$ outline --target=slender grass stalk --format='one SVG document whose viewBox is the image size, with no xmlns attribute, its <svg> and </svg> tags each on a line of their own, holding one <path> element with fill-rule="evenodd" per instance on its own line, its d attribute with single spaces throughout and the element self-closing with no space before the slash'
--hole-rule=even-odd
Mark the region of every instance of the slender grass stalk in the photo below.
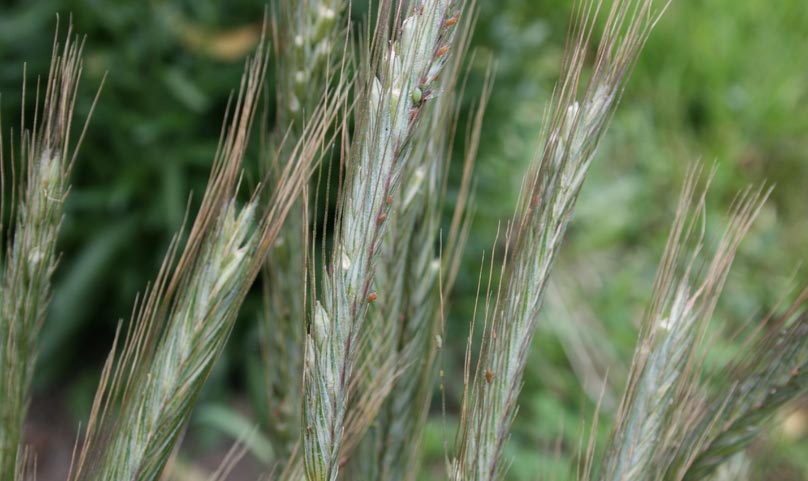
<svg viewBox="0 0 808 481">
<path fill-rule="evenodd" d="M 740 242 L 750 227 L 767 195 L 758 190 L 745 192 L 739 198 L 727 228 L 719 242 L 712 259 L 706 267 L 702 266 L 703 232 L 698 231 L 704 222 L 698 211 L 704 209 L 704 194 L 699 198 L 694 211 L 696 170 L 692 172 L 683 189 L 678 211 L 656 279 L 651 303 L 646 313 L 622 402 L 618 411 L 615 428 L 606 452 L 600 480 L 629 480 L 658 479 L 667 454 L 677 443 L 677 434 L 688 415 L 686 410 L 698 399 L 700 362 L 698 358 L 698 349 Z"/>
<path fill-rule="evenodd" d="M 135 308 L 133 321 L 117 359 L 114 346 L 100 383 L 86 437 L 69 479 L 155 480 L 159 478 L 184 429 L 196 399 L 234 324 L 239 307 L 258 273 L 286 215 L 311 174 L 322 146 L 330 144 L 326 133 L 340 103 L 344 102 L 342 86 L 313 116 L 314 121 L 305 130 L 274 190 L 271 202 L 264 208 L 258 203 L 260 192 L 255 192 L 244 208 L 238 208 L 236 199 L 241 168 L 266 67 L 267 58 L 263 38 L 255 57 L 248 62 L 235 105 L 235 115 L 223 135 L 201 206 L 178 261 L 173 262 L 178 249 L 176 241 L 172 246 L 150 294 Z"/>
<path fill-rule="evenodd" d="M 629 0 L 614 2 L 608 16 L 595 58 L 594 70 L 585 88 L 581 89 L 580 84 L 587 48 L 599 10 L 600 2 L 576 2 L 576 26 L 571 30 L 562 67 L 562 75 L 553 98 L 553 107 L 545 133 L 544 145 L 522 189 L 522 199 L 515 220 L 506 233 L 507 253 L 502 269 L 502 283 L 490 312 L 492 319 L 486 321 L 485 341 L 471 384 L 466 394 L 458 436 L 459 452 L 449 468 L 451 478 L 457 480 L 492 480 L 501 478 L 505 471 L 502 452 L 516 408 L 524 370 L 548 278 L 566 229 L 572 209 L 600 139 L 619 100 L 624 82 L 661 13 L 655 13 L 652 2 L 647 0 Z"/>
<path fill-rule="evenodd" d="M 424 105 L 434 96 L 433 85 L 442 68 L 445 57 L 452 45 L 454 2 L 447 0 L 419 1 L 412 3 L 408 16 L 399 23 L 397 39 L 388 51 L 385 21 L 391 9 L 390 2 L 382 2 L 374 45 L 381 50 L 368 63 L 378 70 L 379 78 L 373 77 L 359 101 L 364 105 L 347 164 L 348 176 L 340 211 L 335 245 L 323 279 L 322 299 L 316 305 L 310 334 L 307 339 L 304 378 L 304 464 L 307 479 L 311 481 L 336 480 L 341 462 L 340 453 L 349 399 L 349 388 L 369 305 L 388 293 L 374 290 L 374 264 L 384 235 L 391 204 L 400 200 L 398 188 L 404 167 L 411 161 L 409 143 L 421 118 Z"/>
<path fill-rule="evenodd" d="M 82 68 L 82 42 L 72 38 L 72 28 L 68 29 L 64 46 L 58 44 L 58 27 L 53 46 L 51 65 L 44 89 L 44 104 L 39 105 L 39 83 L 37 83 L 36 104 L 32 130 L 25 130 L 25 107 L 22 116 L 18 158 L 13 145 L 10 163 L 12 179 L 16 176 L 15 165 L 19 160 L 21 168 L 19 185 L 12 186 L 11 211 L 14 228 L 5 247 L 5 262 L 0 255 L 0 481 L 15 480 L 15 473 L 22 476 L 26 457 L 22 432 L 30 396 L 29 392 L 36 362 L 37 339 L 45 318 L 51 295 L 51 279 L 58 262 L 56 246 L 69 187 L 69 178 L 84 132 L 75 147 L 70 144 L 71 124 Z M 6 162 L 2 136 L 0 132 L 0 185 L 4 187 Z M 5 190 L 0 195 L 0 217 L 4 214 Z M 0 218 L 0 239 L 3 240 L 3 226 Z M 23 85 L 23 105 L 26 90 Z"/>
<path fill-rule="evenodd" d="M 300 435 L 302 379 L 306 326 L 307 257 L 309 242 L 307 199 L 305 193 L 294 205 L 268 257 L 265 270 L 264 309 L 261 332 L 267 403 L 267 429 L 273 444 L 276 465 L 281 468 L 285 465 Z M 317 106 L 318 97 L 311 92 L 322 92 L 330 80 L 333 57 L 343 40 L 340 18 L 346 4 L 341 0 L 300 0 L 281 3 L 279 16 L 283 21 L 274 28 L 280 80 L 277 84 L 277 114 L 276 125 L 270 135 L 272 145 L 294 146 L 301 135 L 305 124 Z M 270 172 L 276 175 L 284 165 L 270 165 Z M 288 160 L 289 155 L 280 155 L 280 161 Z"/>
</svg>

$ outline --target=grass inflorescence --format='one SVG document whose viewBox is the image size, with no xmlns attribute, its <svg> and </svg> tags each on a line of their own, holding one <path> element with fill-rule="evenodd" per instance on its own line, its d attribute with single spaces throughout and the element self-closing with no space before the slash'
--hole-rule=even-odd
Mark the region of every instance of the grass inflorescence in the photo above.
<svg viewBox="0 0 808 481">
<path fill-rule="evenodd" d="M 265 307 L 256 322 L 260 336 L 260 395 L 255 397 L 260 423 L 252 434 L 268 438 L 265 471 L 269 479 L 328 481 L 355 479 L 398 481 L 420 479 L 426 427 L 436 385 L 442 386 L 445 323 L 475 208 L 474 163 L 494 82 L 487 76 L 464 131 L 458 133 L 464 102 L 468 47 L 478 11 L 470 0 L 381 0 L 363 29 L 350 17 L 350 3 L 339 0 L 296 0 L 269 11 L 255 53 L 247 61 L 238 94 L 231 97 L 207 186 L 197 207 L 189 200 L 185 224 L 173 239 L 155 279 L 135 301 L 130 320 L 120 324 L 102 372 L 89 418 L 76 440 L 69 480 L 167 480 L 202 390 L 222 354 L 253 284 L 260 275 Z M 759 322 L 740 351 L 717 367 L 707 363 L 717 306 L 744 238 L 773 190 L 765 184 L 738 192 L 720 236 L 706 218 L 707 181 L 699 166 L 689 169 L 621 393 L 596 360 L 613 358 L 591 335 L 576 337 L 585 326 L 556 327 L 566 347 L 577 352 L 573 367 L 588 374 L 584 389 L 590 397 L 603 400 L 601 416 L 611 422 L 611 435 L 600 443 L 594 433 L 586 446 L 565 454 L 578 457 L 569 479 L 611 481 L 667 481 L 737 479 L 749 476 L 752 462 L 747 449 L 776 415 L 808 391 L 808 291 L 803 291 Z M 494 481 L 507 478 L 509 440 L 550 281 L 582 188 L 642 50 L 669 5 L 665 0 L 576 0 L 558 79 L 543 118 L 534 119 L 540 132 L 536 154 L 527 167 L 513 217 L 504 226 L 500 250 L 488 260 L 490 277 L 470 322 L 454 447 L 446 443 L 444 478 L 459 481 Z M 2 220 L 9 219 L 0 274 L 0 481 L 35 478 L 35 455 L 23 436 L 39 336 L 51 294 L 51 278 L 58 262 L 57 240 L 77 148 L 69 142 L 83 48 L 69 36 L 65 46 L 54 45 L 53 61 L 33 123 L 2 161 L 2 186 L 11 177 L 11 192 L 0 195 Z M 259 166 L 250 166 L 252 129 L 260 118 Z M 239 457 L 237 447 L 212 477 L 224 480 Z M 473 337 L 478 314 L 482 318 L 481 341 Z M 275 65 L 274 85 L 267 87 L 269 65 Z M 260 101 L 264 92 L 274 93 L 274 103 Z M 253 176 L 260 180 L 245 193 Z"/>
<path fill-rule="evenodd" d="M 13 138 L 8 164 L 4 155 L 3 137 L 0 131 L 0 217 L 5 215 L 4 203 L 7 172 L 11 177 L 11 215 L 13 226 L 0 259 L 0 480 L 15 480 L 15 474 L 25 469 L 28 459 L 23 441 L 23 427 L 28 406 L 37 350 L 37 340 L 44 321 L 51 296 L 51 279 L 58 262 L 57 241 L 63 218 L 64 204 L 70 189 L 70 177 L 84 130 L 75 145 L 71 144 L 73 114 L 82 68 L 83 41 L 75 37 L 70 27 L 63 45 L 58 43 L 58 31 L 54 40 L 51 67 L 44 84 L 36 83 L 33 127 L 26 126 L 25 111 L 23 106 L 19 141 L 15 146 Z M 4 240 L 3 221 L 0 219 L 0 240 Z"/>
</svg>

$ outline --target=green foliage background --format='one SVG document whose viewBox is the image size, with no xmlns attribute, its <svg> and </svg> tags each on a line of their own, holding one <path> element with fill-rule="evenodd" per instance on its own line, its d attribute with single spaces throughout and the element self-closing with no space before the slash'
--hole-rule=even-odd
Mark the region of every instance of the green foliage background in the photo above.
<svg viewBox="0 0 808 481">
<path fill-rule="evenodd" d="M 808 192 L 808 4 L 803 0 L 706 0 L 698 2 L 675 0 L 642 55 L 581 196 L 556 276 L 564 296 L 550 304 L 574 307 L 566 310 L 550 309 L 529 366 L 519 416 L 509 448 L 514 459 L 509 478 L 523 480 L 564 467 L 567 460 L 555 460 L 551 449 L 558 438 L 565 452 L 575 450 L 584 417 L 591 417 L 596 400 L 584 394 L 552 326 L 581 320 L 582 312 L 592 312 L 606 335 L 600 344 L 613 347 L 612 384 L 619 396 L 621 366 L 628 366 L 636 334 L 636 323 L 646 302 L 685 170 L 697 158 L 716 169 L 709 198 L 708 223 L 717 226 L 736 192 L 751 183 L 770 182 L 777 188 L 743 248 L 713 323 L 717 332 L 733 334 L 778 306 L 790 289 L 808 280 L 802 263 L 808 250 Z M 45 328 L 36 389 L 41 394 L 60 392 L 73 402 L 76 418 L 83 417 L 118 319 L 128 317 L 134 297 L 155 274 L 172 234 L 180 227 L 190 191 L 201 192 L 215 148 L 225 105 L 241 74 L 242 60 L 254 42 L 263 10 L 262 2 L 244 0 L 216 1 L 8 0 L 0 5 L 0 87 L 5 131 L 18 120 L 23 62 L 27 62 L 30 110 L 35 76 L 46 74 L 56 13 L 62 13 L 61 30 L 71 12 L 75 30 L 87 36 L 84 84 L 77 111 L 82 118 L 105 71 L 110 74 L 77 164 L 62 237 L 62 256 L 50 315 Z M 497 77 L 478 162 L 476 219 L 451 314 L 444 365 L 448 381 L 446 431 L 437 406 L 427 445 L 435 473 L 440 473 L 444 439 L 454 432 L 451 424 L 458 401 L 462 354 L 482 253 L 491 251 L 498 224 L 512 212 L 524 169 L 534 154 L 542 115 L 558 72 L 572 2 L 556 0 L 483 0 L 475 38 L 468 104 L 478 95 L 488 63 L 493 58 Z M 219 403 L 251 391 L 258 350 L 253 320 L 260 301 L 256 295 L 249 300 L 227 357 L 210 383 L 204 403 Z M 795 437 L 776 432 L 751 450 L 767 480 L 808 479 L 806 429 Z M 718 342 L 707 358 L 718 360 L 736 347 L 733 342 Z M 367 2 L 355 2 L 354 18 L 363 17 Z M 605 409 L 598 436 L 607 434 L 609 412 Z"/>
</svg>

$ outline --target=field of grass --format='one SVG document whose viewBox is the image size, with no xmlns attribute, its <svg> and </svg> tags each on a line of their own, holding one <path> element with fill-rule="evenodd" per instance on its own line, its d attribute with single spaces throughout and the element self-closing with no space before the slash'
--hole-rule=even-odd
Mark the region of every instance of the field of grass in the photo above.
<svg viewBox="0 0 808 481">
<path fill-rule="evenodd" d="M 801 0 L 707 0 L 700 2 L 673 1 L 640 58 L 585 183 L 556 270 L 525 377 L 520 409 L 507 454 L 513 460 L 507 479 L 530 480 L 565 469 L 570 459 L 554 454 L 573 452 L 600 398 L 602 409 L 598 439 L 605 440 L 624 385 L 642 314 L 688 167 L 698 160 L 714 171 L 706 213 L 708 229 L 721 225 L 736 192 L 751 184 L 774 185 L 773 193 L 742 246 L 711 324 L 711 335 L 728 340 L 789 299 L 808 279 L 804 262 L 808 248 L 808 56 L 808 3 Z M 128 317 L 133 297 L 153 278 L 172 235 L 181 223 L 191 189 L 197 202 L 204 187 L 228 96 L 238 82 L 244 58 L 257 43 L 263 4 L 255 1 L 193 1 L 13 0 L 0 6 L 0 84 L 3 126 L 17 117 L 24 61 L 31 85 L 35 74 L 46 72 L 56 12 L 62 13 L 61 29 L 70 13 L 77 32 L 87 35 L 85 74 L 77 111 L 80 118 L 87 113 L 93 88 L 108 71 L 107 82 L 75 169 L 61 240 L 62 259 L 55 275 L 54 299 L 43 332 L 34 390 L 36 400 L 57 396 L 71 419 L 83 419 L 118 319 Z M 447 350 L 441 363 L 447 374 L 445 418 L 437 395 L 427 429 L 428 460 L 423 479 L 441 479 L 445 440 L 451 444 L 460 401 L 463 352 L 482 256 L 493 251 L 498 225 L 512 214 L 524 171 L 535 153 L 538 125 L 557 78 L 572 2 L 557 0 L 481 0 L 466 101 L 473 104 L 491 60 L 496 76 L 477 166 L 475 219 L 447 325 Z M 259 288 L 248 297 L 227 351 L 203 393 L 201 418 L 192 425 L 192 450 L 221 445 L 221 429 L 254 389 L 259 350 L 254 319 L 260 307 Z M 808 480 L 808 403 L 778 420 L 776 429 L 750 448 L 756 480 Z M 721 361 L 740 348 L 734 341 L 718 341 L 707 355 L 707 363 Z M 362 19 L 368 2 L 355 2 L 353 18 Z"/>
</svg>

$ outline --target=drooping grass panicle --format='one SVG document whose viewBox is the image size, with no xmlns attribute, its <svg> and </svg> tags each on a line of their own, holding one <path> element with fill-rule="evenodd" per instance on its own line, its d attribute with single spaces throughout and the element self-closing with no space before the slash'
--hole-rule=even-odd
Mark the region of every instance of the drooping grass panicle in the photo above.
<svg viewBox="0 0 808 481">
<path fill-rule="evenodd" d="M 225 125 L 207 188 L 183 249 L 180 253 L 177 240 L 173 244 L 150 293 L 135 309 L 124 345 L 117 357 L 113 349 L 100 384 L 85 440 L 70 479 L 154 480 L 159 478 L 184 429 L 196 399 L 215 361 L 219 356 L 231 331 L 241 304 L 254 280 L 292 205 L 311 174 L 323 146 L 330 144 L 327 132 L 344 97 L 342 86 L 317 109 L 275 185 L 261 185 L 242 209 L 237 207 L 237 195 L 241 169 L 267 64 L 267 52 L 263 38 L 256 54 L 248 63 L 235 104 L 233 119 Z M 268 205 L 261 206 L 261 189 L 270 189 L 274 192 Z"/>
<path fill-rule="evenodd" d="M 719 240 L 710 261 L 705 263 L 704 222 L 704 192 L 700 196 L 695 189 L 699 169 L 692 169 L 683 189 L 679 206 L 655 282 L 651 301 L 645 315 L 623 398 L 619 407 L 612 436 L 605 454 L 600 480 L 619 480 L 658 479 L 668 461 L 666 457 L 679 443 L 695 404 L 701 401 L 700 376 L 701 368 L 700 349 L 706 328 L 726 279 L 737 249 L 768 194 L 760 190 L 748 190 L 740 195 L 725 232 Z"/>
<path fill-rule="evenodd" d="M 464 410 L 458 437 L 458 453 L 451 469 L 453 479 L 491 480 L 500 478 L 504 471 L 502 452 L 516 408 L 517 397 L 521 388 L 523 372 L 548 277 L 564 235 L 572 209 L 600 139 L 620 98 L 625 80 L 665 6 L 658 8 L 649 0 L 616 1 L 609 12 L 595 58 L 594 67 L 585 86 L 581 85 L 587 50 L 600 9 L 600 2 L 580 1 L 575 4 L 574 25 L 569 34 L 561 74 L 543 132 L 543 145 L 523 184 L 519 209 L 506 234 L 507 255 L 503 265 L 501 286 L 486 322 L 486 338 L 464 406 Z"/>
<path fill-rule="evenodd" d="M 449 22 L 460 4 L 446 0 L 418 1 L 411 4 L 405 18 L 396 15 L 397 36 L 388 48 L 387 12 L 393 11 L 389 2 L 382 2 L 373 44 L 377 50 L 364 62 L 368 79 L 359 97 L 360 109 L 346 168 L 346 181 L 340 201 L 334 247 L 321 280 L 321 297 L 314 308 L 311 332 L 307 339 L 304 382 L 304 462 L 307 480 L 332 481 L 337 478 L 350 383 L 368 306 L 387 293 L 374 291 L 375 257 L 381 245 L 391 202 L 400 201 L 399 185 L 403 169 L 409 162 L 409 142 L 421 120 L 423 107 L 434 96 L 433 85 L 444 64 L 446 54 L 452 45 L 453 22 Z"/>
<path fill-rule="evenodd" d="M 265 270 L 264 311 L 261 324 L 263 369 L 263 377 L 266 382 L 266 426 L 273 444 L 276 465 L 282 469 L 300 436 L 301 404 L 304 340 L 306 329 L 306 308 L 309 240 L 308 201 L 305 193 L 294 205 L 268 257 Z M 306 122 L 317 106 L 318 92 L 323 91 L 331 80 L 334 61 L 345 42 L 340 14 L 347 8 L 343 0 L 300 0 L 292 2 L 281 2 L 273 27 L 278 81 L 276 85 L 276 122 L 269 135 L 270 145 L 294 146 Z M 275 176 L 282 166 L 275 163 L 267 167 L 270 173 Z M 287 161 L 289 156 L 281 155 L 276 160 Z M 348 56 L 342 55 L 343 69 Z"/>
<path fill-rule="evenodd" d="M 0 131 L 0 200 L 0 219 L 5 213 L 5 174 L 7 167 L 11 175 L 10 220 L 14 226 L 5 240 L 2 219 L 0 223 L 0 250 L 6 258 L 0 261 L 0 480 L 14 480 L 15 469 L 23 469 L 25 455 L 22 434 L 36 358 L 38 336 L 45 318 L 51 295 L 51 278 L 58 262 L 57 241 L 69 188 L 69 180 L 75 158 L 87 127 L 94 103 L 75 146 L 71 145 L 72 122 L 82 68 L 83 43 L 75 37 L 70 26 L 63 46 L 58 42 L 59 34 L 57 25 L 49 73 L 44 86 L 44 99 L 40 106 L 40 83 L 37 84 L 33 123 L 30 130 L 26 127 L 25 110 L 25 85 L 23 85 L 23 102 L 18 153 L 12 141 L 10 157 L 4 157 L 3 135 Z"/>
</svg>

